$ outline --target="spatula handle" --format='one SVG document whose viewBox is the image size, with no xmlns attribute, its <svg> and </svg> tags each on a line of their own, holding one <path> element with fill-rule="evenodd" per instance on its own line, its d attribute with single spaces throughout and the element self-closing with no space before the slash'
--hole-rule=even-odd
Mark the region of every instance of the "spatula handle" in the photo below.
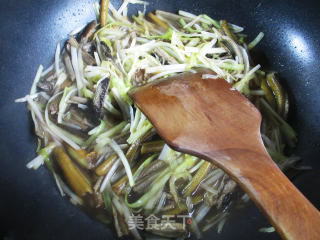
<svg viewBox="0 0 320 240">
<path fill-rule="evenodd" d="M 223 154 L 232 158 L 232 163 L 228 164 L 227 168 L 224 166 L 220 166 L 230 173 L 246 192 L 267 217 L 276 229 L 283 239 L 292 240 L 315 240 L 320 239 L 320 213 L 287 178 L 270 158 L 266 151 L 259 153 L 251 151 L 241 150 L 230 150 Z M 217 154 L 211 154 L 211 159 L 217 159 Z M 246 166 L 242 166 L 244 162 Z"/>
</svg>

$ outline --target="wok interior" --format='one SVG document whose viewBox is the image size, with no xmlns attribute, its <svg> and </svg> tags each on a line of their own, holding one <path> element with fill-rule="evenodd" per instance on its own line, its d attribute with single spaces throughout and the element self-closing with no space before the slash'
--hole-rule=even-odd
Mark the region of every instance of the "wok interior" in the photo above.
<svg viewBox="0 0 320 240">
<path fill-rule="evenodd" d="M 38 3 L 37 9 L 18 2 L 13 1 L 6 7 L 12 11 L 1 16 L 7 17 L 6 21 L 31 23 L 32 27 L 22 25 L 15 30 L 17 35 L 10 33 L 5 38 L 5 42 L 8 47 L 10 40 L 17 44 L 22 44 L 16 36 L 25 39 L 25 51 L 4 49 L 4 53 L 8 53 L 8 66 L 23 66 L 14 74 L 8 71 L 5 77 L 8 89 L 15 89 L 11 92 L 5 91 L 1 97 L 11 108 L 3 107 L 8 113 L 9 119 L 17 119 L 13 121 L 3 121 L 1 132 L 3 136 L 8 136 L 6 144 L 0 146 L 4 154 L 4 163 L 10 170 L 5 172 L 3 176 L 6 181 L 5 194 L 4 205 L 9 206 L 5 211 L 6 215 L 10 216 L 6 226 L 14 236 L 22 236 L 26 234 L 32 238 L 39 236 L 45 237 L 49 234 L 58 238 L 77 237 L 81 239 L 91 238 L 115 238 L 111 232 L 85 216 L 66 201 L 59 201 L 59 197 L 50 178 L 44 170 L 40 170 L 39 176 L 34 176 L 24 169 L 21 159 L 26 159 L 26 155 L 32 156 L 34 143 L 30 141 L 29 133 L 18 133 L 19 129 L 27 129 L 30 124 L 26 118 L 26 113 L 12 103 L 13 99 L 23 94 L 30 84 L 30 80 L 34 74 L 34 66 L 41 62 L 49 64 L 56 42 L 73 29 L 72 22 L 85 23 L 93 18 L 93 13 L 80 9 L 87 9 L 91 7 L 91 2 L 79 1 L 75 7 L 74 1 L 62 2 L 54 2 L 48 7 L 47 3 Z M 315 39 L 319 38 L 319 34 L 315 29 L 319 29 L 319 25 L 315 11 L 317 3 L 306 3 L 303 7 L 298 3 L 290 4 L 273 1 L 259 5 L 259 1 L 232 1 L 227 4 L 222 1 L 211 2 L 207 1 L 196 2 L 188 1 L 180 2 L 162 1 L 151 3 L 148 10 L 161 9 L 174 12 L 181 9 L 197 13 L 204 12 L 218 19 L 222 18 L 246 27 L 246 31 L 252 37 L 260 31 L 264 32 L 266 36 L 263 42 L 256 50 L 258 56 L 264 54 L 265 65 L 280 72 L 295 103 L 295 108 L 291 110 L 292 121 L 298 130 L 299 140 L 297 154 L 302 156 L 305 165 L 310 165 L 314 168 L 312 172 L 299 177 L 296 182 L 302 191 L 314 204 L 319 206 L 319 194 L 314 191 L 312 187 L 319 184 L 319 180 L 314 177 L 318 174 L 316 157 L 320 154 L 316 139 L 320 131 L 316 119 L 319 119 L 319 98 L 319 91 L 317 87 L 319 63 L 315 56 L 319 49 L 316 43 Z M 255 238 L 264 239 L 277 238 L 277 236 L 261 235 L 256 229 L 269 225 L 253 206 L 234 217 L 226 226 L 224 233 L 215 239 L 231 239 L 235 236 L 241 239 Z M 21 63 L 16 57 L 22 53 L 32 60 Z M 21 14 L 22 9 L 31 9 L 23 14 L 20 20 L 13 19 L 15 14 Z M 48 224 L 44 229 L 36 224 L 43 221 Z M 20 159 L 18 166 L 12 166 L 12 161 Z M 23 83 L 17 87 L 15 82 L 23 78 Z M 24 181 L 17 181 L 14 176 L 19 175 Z M 13 134 L 8 134 L 9 129 L 15 129 Z M 35 41 L 39 45 L 34 52 Z M 209 240 L 213 233 L 206 234 Z M 16 142 L 17 134 L 22 134 Z M 65 24 L 66 18 L 71 25 Z M 18 145 L 20 150 L 13 151 Z M 42 41 L 43 37 L 49 41 Z M 34 200 L 35 195 L 38 200 Z"/>
</svg>

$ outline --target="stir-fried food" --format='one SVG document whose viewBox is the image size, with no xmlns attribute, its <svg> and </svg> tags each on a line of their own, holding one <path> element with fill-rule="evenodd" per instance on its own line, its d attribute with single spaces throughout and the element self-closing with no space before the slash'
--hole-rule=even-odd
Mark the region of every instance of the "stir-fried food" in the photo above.
<svg viewBox="0 0 320 240">
<path fill-rule="evenodd" d="M 284 170 L 295 163 L 299 158 L 285 155 L 286 146 L 293 147 L 297 139 L 295 133 L 286 121 L 289 106 L 288 97 L 275 73 L 262 71 L 259 64 L 255 65 L 250 57 L 250 51 L 263 37 L 262 32 L 251 42 L 247 44 L 243 28 L 230 23 L 225 20 L 217 21 L 204 14 L 196 15 L 181 10 L 176 14 L 158 10 L 153 13 L 138 12 L 137 16 L 127 17 L 127 5 L 131 3 L 142 4 L 145 10 L 146 2 L 138 0 L 126 0 L 117 11 L 109 1 L 102 0 L 100 4 L 94 4 L 98 20 L 90 22 L 83 30 L 73 32 L 63 46 L 58 43 L 53 64 L 46 71 L 40 65 L 29 95 L 16 101 L 26 102 L 31 113 L 38 139 L 37 157 L 27 164 L 28 168 L 38 169 L 44 163 L 51 172 L 62 195 L 67 195 L 71 202 L 89 211 L 98 219 L 106 223 L 113 223 L 119 237 L 129 235 L 136 239 L 160 236 L 167 238 L 184 238 L 193 235 L 200 238 L 202 232 L 214 227 L 220 232 L 234 206 L 248 200 L 247 195 L 242 192 L 228 175 L 212 164 L 196 157 L 174 151 L 162 140 L 146 117 L 134 104 L 128 96 L 128 91 L 134 87 L 182 72 L 193 71 L 198 68 L 208 68 L 227 81 L 254 103 L 263 115 L 261 133 L 266 147 L 275 162 Z M 215 78 L 216 76 L 203 74 L 202 78 Z"/>
</svg>

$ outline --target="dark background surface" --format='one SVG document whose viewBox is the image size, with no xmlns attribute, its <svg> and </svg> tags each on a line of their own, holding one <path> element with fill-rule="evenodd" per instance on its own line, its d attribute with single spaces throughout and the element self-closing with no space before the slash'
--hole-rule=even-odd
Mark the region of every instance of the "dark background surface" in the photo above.
<svg viewBox="0 0 320 240">
<path fill-rule="evenodd" d="M 25 164 L 35 157 L 35 148 L 36 140 L 32 133 L 30 118 L 24 104 L 15 104 L 13 100 L 28 93 L 39 64 L 43 64 L 46 68 L 52 62 L 57 41 L 65 38 L 74 29 L 95 18 L 92 6 L 93 0 L 83 0 L 0 0 L 0 123 L 0 215 L 2 219 L 0 226 L 0 236 L 11 239 L 112 239 L 116 236 L 103 225 L 93 220 L 59 195 L 53 180 L 44 167 L 35 172 L 25 168 Z M 260 31 L 265 32 L 265 38 L 255 51 L 257 55 L 264 56 L 262 64 L 279 72 L 294 102 L 291 112 L 291 121 L 299 136 L 299 143 L 295 153 L 303 157 L 303 164 L 312 166 L 313 170 L 299 176 L 293 183 L 307 196 L 316 207 L 320 209 L 320 158 L 320 124 L 319 75 L 320 31 L 320 9 L 318 1 L 298 1 L 218 0 L 206 0 L 202 1 L 188 0 L 183 1 L 163 0 L 155 0 L 148 8 L 149 10 L 158 9 L 173 11 L 180 9 L 190 11 L 197 14 L 206 13 L 216 19 L 226 19 L 241 26 L 245 26 L 251 40 Z M 205 234 L 205 239 L 280 239 L 277 234 L 263 234 L 258 232 L 258 228 L 270 226 L 253 204 L 249 204 L 247 208 L 227 222 L 221 235 Z M 110 0 L 116 7 L 120 5 L 119 1 Z"/>
</svg>

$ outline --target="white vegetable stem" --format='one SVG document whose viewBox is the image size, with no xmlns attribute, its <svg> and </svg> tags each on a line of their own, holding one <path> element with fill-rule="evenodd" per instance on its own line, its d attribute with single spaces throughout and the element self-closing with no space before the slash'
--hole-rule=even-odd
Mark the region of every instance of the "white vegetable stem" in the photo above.
<svg viewBox="0 0 320 240">
<path fill-rule="evenodd" d="M 60 41 L 59 41 L 56 48 L 55 57 L 55 68 L 56 76 L 59 76 L 60 72 L 59 64 L 60 62 L 60 56 L 61 48 Z"/>
<path fill-rule="evenodd" d="M 134 181 L 131 169 L 128 161 L 126 157 L 118 144 L 113 140 L 111 140 L 109 144 L 112 149 L 116 152 L 123 164 L 126 171 L 127 177 L 128 175 L 129 184 L 132 188 L 134 185 Z"/>
<path fill-rule="evenodd" d="M 76 81 L 78 92 L 78 96 L 82 96 L 82 92 L 81 90 L 83 87 L 84 86 L 83 83 L 79 69 L 78 57 L 77 50 L 74 46 L 71 46 L 71 51 L 72 65 L 75 73 Z"/>
</svg>

